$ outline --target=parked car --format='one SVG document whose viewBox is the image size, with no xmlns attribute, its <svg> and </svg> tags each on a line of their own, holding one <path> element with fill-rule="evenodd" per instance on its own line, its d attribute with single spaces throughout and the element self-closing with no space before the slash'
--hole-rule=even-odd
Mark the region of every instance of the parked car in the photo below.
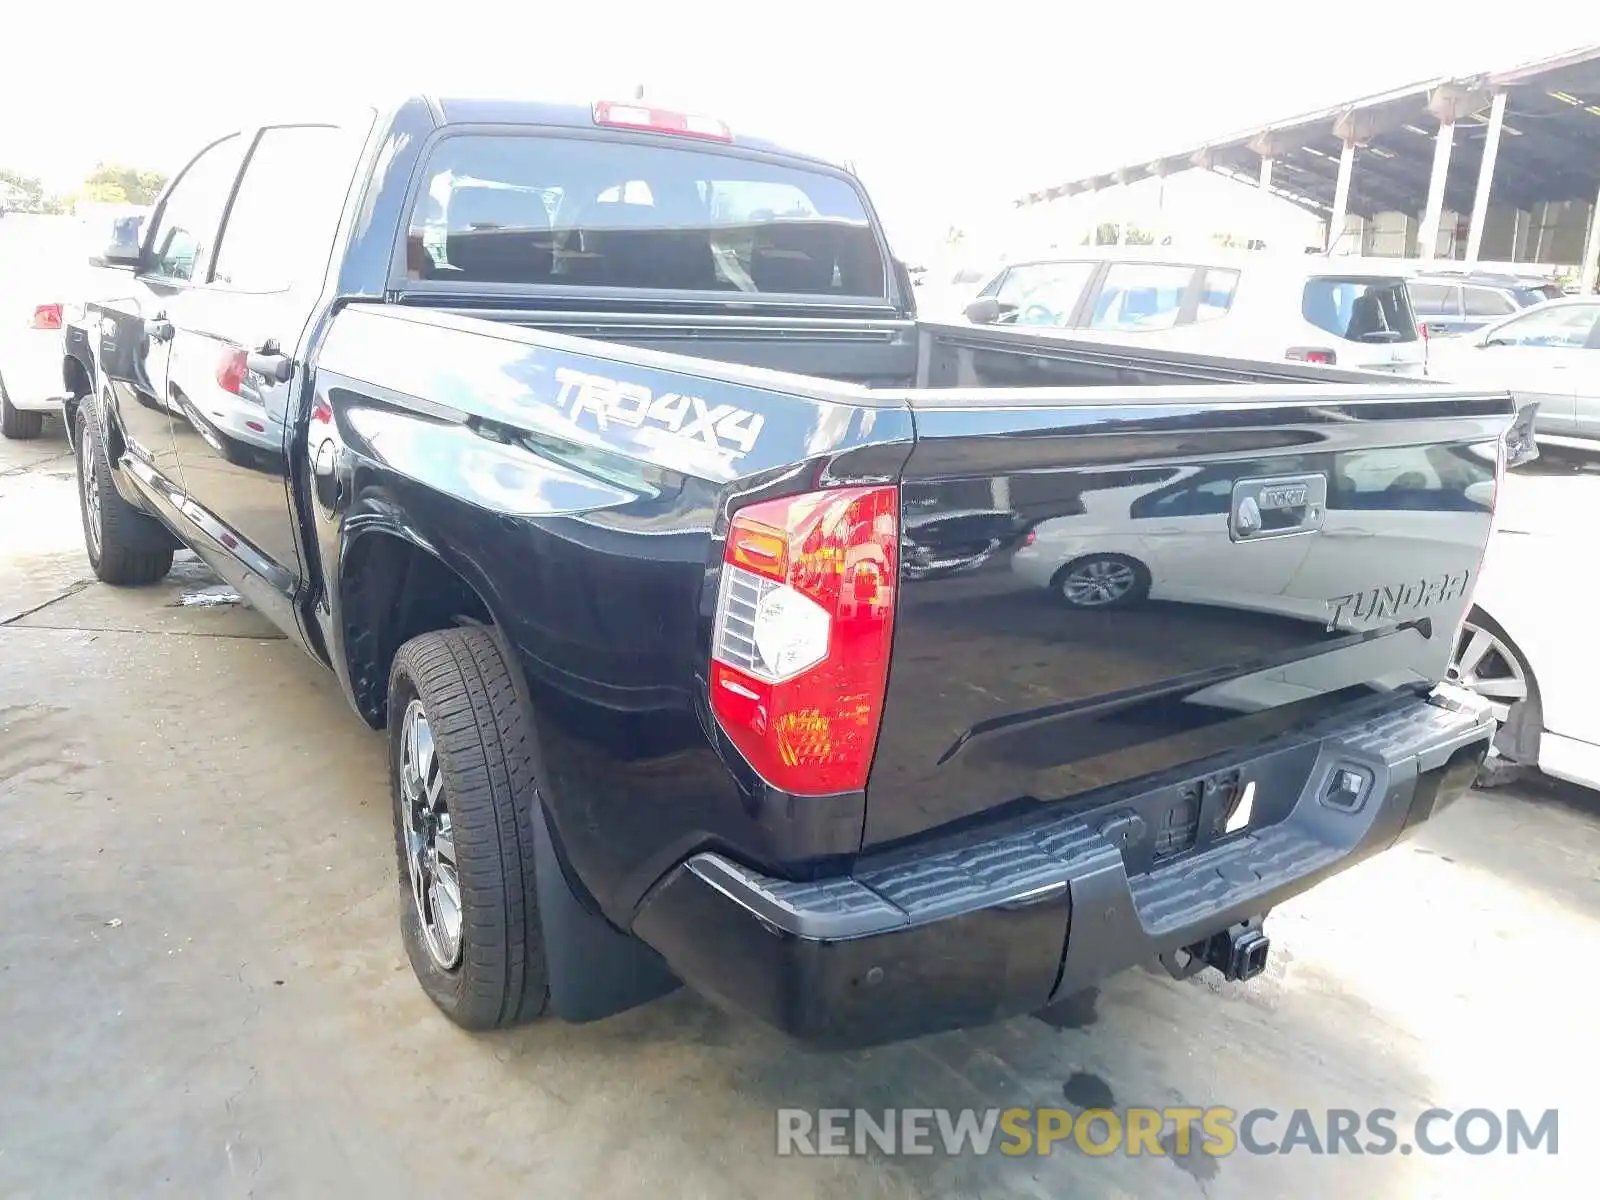
<svg viewBox="0 0 1600 1200">
<path fill-rule="evenodd" d="M 71 381 L 63 377 L 63 340 L 76 312 L 81 314 L 83 301 L 108 282 L 103 272 L 83 267 L 85 230 L 63 219 L 53 219 L 40 225 L 37 240 L 28 246 L 20 261 L 8 263 L 10 277 L 0 292 L 0 434 L 9 439 L 32 439 L 42 434 L 45 415 L 59 412 L 64 397 L 83 386 L 82 378 Z M 97 217 L 92 226 L 93 245 L 104 241 L 108 232 L 136 246 L 146 210 L 128 209 L 106 219 Z"/>
<path fill-rule="evenodd" d="M 1041 522 L 1028 535 L 1011 560 L 1014 571 L 1031 585 L 1051 590 L 1069 607 L 1084 609 L 1123 607 L 1154 599 L 1250 610 L 1321 623 L 1328 619 L 1328 589 L 1360 574 L 1364 536 L 1378 510 L 1395 538 L 1405 541 L 1411 572 L 1419 579 L 1454 578 L 1453 587 L 1470 590 L 1470 580 L 1452 570 L 1478 535 L 1483 515 L 1494 510 L 1496 463 L 1466 446 L 1378 447 L 1306 456 L 1284 467 L 1307 482 L 1265 481 L 1255 488 L 1242 487 L 1232 465 L 1151 469 L 1142 480 L 1084 494 L 1080 512 Z M 1217 528 L 1234 511 L 1253 511 L 1258 543 L 1250 554 L 1218 554 Z M 1285 536 L 1311 530 L 1320 536 Z"/>
<path fill-rule="evenodd" d="M 1489 272 L 1468 272 L 1439 269 L 1420 272 L 1409 280 L 1408 285 L 1413 310 L 1429 338 L 1450 337 L 1478 330 L 1488 323 L 1563 294 L 1560 286 L 1548 280 Z"/>
<path fill-rule="evenodd" d="M 1499 783 L 1534 770 L 1587 787 L 1600 789 L 1600 716 L 1590 699 L 1592 682 L 1600 671 L 1600 649 L 1580 632 L 1588 626 L 1592 571 L 1593 496 L 1599 480 L 1592 474 L 1551 474 L 1541 471 L 1509 475 L 1471 611 L 1458 639 L 1449 676 L 1492 702 L 1501 725 L 1482 783 Z"/>
<path fill-rule="evenodd" d="M 1541 444 L 1591 451 L 1600 445 L 1600 297 L 1574 297 L 1547 301 L 1490 324 L 1473 335 L 1439 342 L 1431 348 L 1430 375 L 1469 386 L 1507 389 L 1523 400 L 1538 403 L 1536 434 Z"/>
<path fill-rule="evenodd" d="M 1024 331 L 922 322 L 861 185 L 847 170 L 689 116 L 624 103 L 575 106 L 414 98 L 393 110 L 253 127 L 209 144 L 173 179 L 136 250 L 113 244 L 102 256 L 130 272 L 120 298 L 90 303 L 86 393 L 72 397 L 86 552 L 99 579 L 124 586 L 160 579 L 185 543 L 335 676 L 358 715 L 387 734 L 403 943 L 423 990 L 456 1023 L 481 1030 L 537 1017 L 599 1018 L 684 983 L 819 1043 L 871 1042 L 1028 1012 L 1140 962 L 1250 979 L 1266 966 L 1266 912 L 1430 819 L 1469 785 L 1495 731 L 1488 704 L 1443 680 L 1455 630 L 1490 529 L 1490 502 L 1458 508 L 1459 481 L 1428 476 L 1412 489 L 1449 499 L 1450 534 L 1419 561 L 1408 497 L 1374 493 L 1350 553 L 1306 620 L 1220 626 L 1205 605 L 1171 605 L 1158 638 L 1116 610 L 1080 621 L 1015 578 L 1006 558 L 1028 523 L 1075 511 L 1101 476 L 1148 467 L 1229 474 L 1260 508 L 1215 514 L 1202 540 L 1247 591 L 1257 554 L 1330 536 L 1305 512 L 1291 530 L 1277 507 L 1346 458 L 1403 446 L 1502 461 L 1514 414 L 1508 396 L 1305 366 L 1120 349 Z"/>
<path fill-rule="evenodd" d="M 1426 345 L 1416 325 L 1403 276 L 1390 265 L 1358 259 L 1252 254 L 1191 255 L 1170 247 L 1089 247 L 1066 258 L 1014 263 L 995 274 L 965 310 L 968 321 L 1072 332 L 1129 344 L 1273 360 L 1293 360 L 1419 376 L 1426 371 Z"/>
</svg>

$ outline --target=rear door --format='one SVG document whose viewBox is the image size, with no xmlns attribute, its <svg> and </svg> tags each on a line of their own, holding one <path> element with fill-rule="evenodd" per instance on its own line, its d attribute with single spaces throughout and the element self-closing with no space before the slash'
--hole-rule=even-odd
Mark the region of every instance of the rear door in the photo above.
<svg viewBox="0 0 1600 1200">
<path fill-rule="evenodd" d="M 1463 287 L 1463 316 L 1461 327 L 1463 331 L 1473 331 L 1517 312 L 1519 307 L 1507 291 L 1497 288 L 1468 284 Z"/>
<path fill-rule="evenodd" d="M 1200 270 L 1193 265 L 1135 261 L 1110 263 L 1102 276 L 1082 324 L 1092 331 L 1110 333 L 1131 333 L 1155 335 L 1192 321 L 1198 301 L 1197 288 Z"/>
<path fill-rule="evenodd" d="M 168 392 L 175 412 L 174 437 L 184 488 L 186 514 L 205 536 L 204 547 L 220 572 L 276 618 L 285 618 L 301 571 L 288 486 L 286 413 L 303 336 L 321 292 L 359 145 L 351 133 L 334 125 L 283 125 L 258 129 L 222 226 L 217 248 L 204 274 L 171 310 L 175 327 L 168 372 Z"/>
<path fill-rule="evenodd" d="M 112 407 L 112 419 L 121 430 L 130 457 L 169 484 L 180 483 L 173 436 L 173 405 L 166 387 L 169 355 L 176 326 L 173 313 L 185 304 L 208 268 L 218 227 L 243 154 L 244 138 L 234 133 L 206 147 L 184 168 L 167 192 L 153 218 L 137 275 L 110 297 L 91 302 L 87 307 L 92 332 L 97 335 L 96 359 Z"/>
<path fill-rule="evenodd" d="M 1462 329 L 1462 315 L 1461 311 L 1462 291 L 1460 285 L 1429 281 L 1412 281 L 1408 286 L 1416 320 L 1429 337 L 1445 337 L 1457 335 Z"/>
</svg>

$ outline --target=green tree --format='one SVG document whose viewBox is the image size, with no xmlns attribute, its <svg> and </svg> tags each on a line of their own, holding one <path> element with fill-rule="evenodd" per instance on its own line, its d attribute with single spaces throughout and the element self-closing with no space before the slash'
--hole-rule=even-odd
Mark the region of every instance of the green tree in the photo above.
<svg viewBox="0 0 1600 1200">
<path fill-rule="evenodd" d="M 165 175 L 157 171 L 139 169 L 125 165 L 100 163 L 86 179 L 82 193 L 85 199 L 102 203 L 148 205 L 153 204 L 167 181 Z"/>
<path fill-rule="evenodd" d="M 36 209 L 41 205 L 43 198 L 43 188 L 42 181 L 36 177 L 25 176 L 14 170 L 0 169 L 0 194 L 8 194 L 8 198 L 26 208 Z"/>
</svg>

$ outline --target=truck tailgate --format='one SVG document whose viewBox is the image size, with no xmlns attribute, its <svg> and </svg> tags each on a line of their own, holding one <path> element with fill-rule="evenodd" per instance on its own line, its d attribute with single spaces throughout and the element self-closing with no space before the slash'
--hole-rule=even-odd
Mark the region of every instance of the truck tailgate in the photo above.
<svg viewBox="0 0 1600 1200">
<path fill-rule="evenodd" d="M 1502 435 L 1514 416 L 1508 396 L 1413 386 L 1324 387 L 1171 388 L 1148 398 L 1115 389 L 1074 389 L 1016 403 L 1017 393 L 913 392 L 917 439 L 903 479 L 901 584 L 886 708 L 869 784 L 864 843 L 878 846 L 998 810 L 1050 804 L 1278 736 L 1395 689 L 1424 688 L 1443 678 L 1489 536 Z M 1174 813 L 1172 839 L 1182 842 L 1184 814 Z"/>
</svg>

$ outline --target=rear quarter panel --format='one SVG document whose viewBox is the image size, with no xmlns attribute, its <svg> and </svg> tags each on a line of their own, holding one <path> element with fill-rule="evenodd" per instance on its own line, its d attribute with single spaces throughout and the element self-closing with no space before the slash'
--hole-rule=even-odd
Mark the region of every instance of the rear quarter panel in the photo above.
<svg viewBox="0 0 1600 1200">
<path fill-rule="evenodd" d="M 663 364 L 661 356 L 430 314 L 358 308 L 339 313 L 320 354 L 305 434 L 311 466 L 312 532 L 324 564 L 342 564 L 365 537 L 401 537 L 443 560 L 479 593 L 524 677 L 538 750 L 540 786 L 571 864 L 610 918 L 626 926 L 637 898 L 669 867 L 696 848 L 719 847 L 753 863 L 796 865 L 856 853 L 864 819 L 861 793 L 797 803 L 752 778 L 717 732 L 703 701 L 711 616 L 729 504 L 734 498 L 805 490 L 823 481 L 895 479 L 910 445 L 910 417 L 903 408 L 866 408 L 785 390 L 785 376 L 708 366 L 703 377 Z M 341 575 L 335 565 L 317 611 L 346 687 L 357 701 L 384 681 L 350 677 Z M 673 395 L 691 399 L 681 424 L 648 416 L 674 411 Z"/>
</svg>

